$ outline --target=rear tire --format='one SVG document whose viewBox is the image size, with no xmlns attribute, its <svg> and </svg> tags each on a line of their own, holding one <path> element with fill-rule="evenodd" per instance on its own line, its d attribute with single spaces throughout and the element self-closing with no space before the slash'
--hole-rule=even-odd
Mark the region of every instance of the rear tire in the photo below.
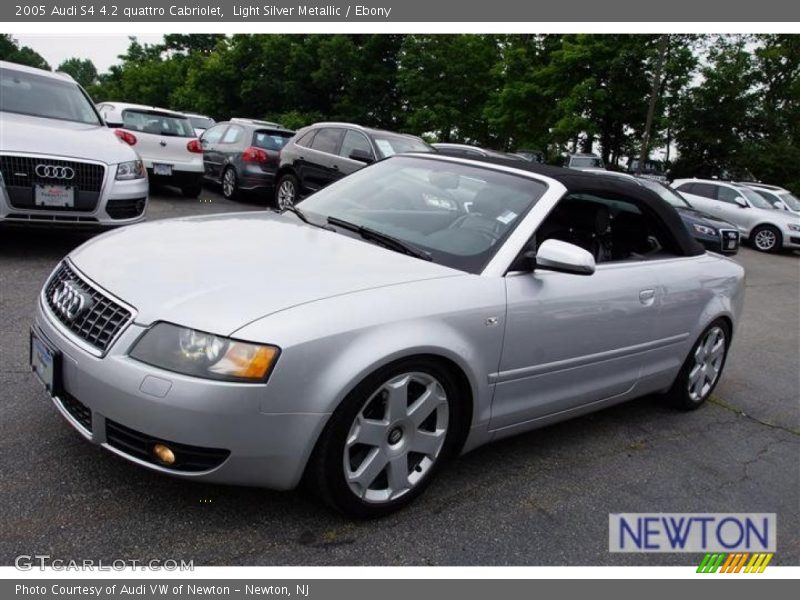
<svg viewBox="0 0 800 600">
<path fill-rule="evenodd" d="M 224 170 L 222 177 L 222 192 L 224 197 L 229 200 L 234 200 L 238 198 L 239 192 L 238 177 L 234 168 L 230 166 Z"/>
<path fill-rule="evenodd" d="M 453 454 L 460 442 L 465 412 L 460 406 L 459 387 L 453 374 L 441 365 L 422 358 L 411 358 L 398 361 L 376 371 L 359 384 L 334 412 L 319 439 L 306 474 L 306 484 L 329 505 L 348 516 L 358 518 L 376 518 L 395 512 L 413 501 L 429 484 L 445 459 Z"/>
<path fill-rule="evenodd" d="M 773 253 L 779 251 L 782 246 L 782 236 L 780 231 L 772 225 L 762 225 L 753 230 L 750 237 L 754 248 L 759 251 Z"/>
<path fill-rule="evenodd" d="M 683 410 L 694 410 L 700 407 L 711 395 L 721 377 L 726 361 L 731 338 L 731 328 L 724 319 L 717 319 L 706 328 L 692 348 L 671 388 L 666 395 L 666 399 L 673 407 Z"/>
<path fill-rule="evenodd" d="M 297 203 L 299 196 L 299 183 L 297 178 L 291 172 L 280 177 L 276 187 L 275 196 L 275 206 L 278 210 L 282 210 Z"/>
</svg>

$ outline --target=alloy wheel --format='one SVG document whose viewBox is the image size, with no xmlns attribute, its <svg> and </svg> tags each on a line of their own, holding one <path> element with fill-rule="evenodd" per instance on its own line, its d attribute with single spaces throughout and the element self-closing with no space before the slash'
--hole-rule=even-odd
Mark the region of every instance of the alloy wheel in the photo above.
<svg viewBox="0 0 800 600">
<path fill-rule="evenodd" d="M 278 208 L 283 210 L 294 205 L 295 193 L 295 188 L 294 184 L 291 180 L 287 179 L 281 182 L 278 192 Z"/>
<path fill-rule="evenodd" d="M 769 251 L 773 249 L 777 242 L 777 237 L 774 231 L 767 229 L 762 229 L 757 232 L 754 241 L 757 248 L 762 251 Z"/>
<path fill-rule="evenodd" d="M 236 176 L 233 170 L 229 168 L 225 173 L 223 179 L 223 193 L 226 198 L 230 198 L 234 194 L 236 186 Z"/>
<path fill-rule="evenodd" d="M 714 386 L 720 374 L 726 351 L 726 334 L 720 326 L 711 327 L 694 353 L 694 364 L 688 375 L 688 392 L 690 399 L 694 402 L 701 402 Z"/>
<path fill-rule="evenodd" d="M 369 398 L 354 419 L 346 440 L 343 459 L 345 481 L 356 496 L 369 503 L 383 503 L 392 501 L 402 496 L 419 484 L 438 459 L 447 436 L 449 421 L 449 411 L 446 393 L 441 383 L 429 373 L 411 372 L 395 376 L 381 385 Z"/>
</svg>

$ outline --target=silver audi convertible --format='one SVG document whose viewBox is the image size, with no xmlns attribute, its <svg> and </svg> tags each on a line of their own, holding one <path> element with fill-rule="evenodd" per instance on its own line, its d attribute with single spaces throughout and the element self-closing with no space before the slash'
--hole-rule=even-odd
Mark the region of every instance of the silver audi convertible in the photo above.
<svg viewBox="0 0 800 600">
<path fill-rule="evenodd" d="M 423 491 L 446 459 L 488 442 L 648 394 L 662 394 L 680 409 L 695 409 L 709 397 L 720 378 L 743 302 L 743 268 L 727 258 L 705 252 L 691 239 L 675 210 L 647 189 L 630 182 L 520 162 L 406 154 L 383 160 L 339 181 L 282 212 L 248 212 L 153 222 L 108 232 L 77 248 L 56 267 L 41 292 L 30 339 L 30 364 L 66 420 L 88 440 L 142 467 L 187 479 L 289 490 L 304 481 L 334 508 L 356 517 L 380 516 L 407 504 Z"/>
</svg>

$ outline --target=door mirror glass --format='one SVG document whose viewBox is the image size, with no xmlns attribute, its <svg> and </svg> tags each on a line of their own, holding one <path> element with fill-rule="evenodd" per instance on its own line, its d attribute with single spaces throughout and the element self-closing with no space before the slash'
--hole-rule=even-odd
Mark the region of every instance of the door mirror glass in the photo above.
<svg viewBox="0 0 800 600">
<path fill-rule="evenodd" d="M 595 271 L 595 260 L 591 253 L 575 245 L 557 239 L 548 239 L 543 242 L 538 249 L 535 260 L 536 268 L 579 275 L 592 275 Z"/>
</svg>

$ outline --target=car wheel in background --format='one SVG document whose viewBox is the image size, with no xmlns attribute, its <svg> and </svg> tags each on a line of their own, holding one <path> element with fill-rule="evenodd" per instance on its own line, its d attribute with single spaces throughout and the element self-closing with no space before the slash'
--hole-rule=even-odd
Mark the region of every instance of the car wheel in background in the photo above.
<svg viewBox="0 0 800 600">
<path fill-rule="evenodd" d="M 730 328 L 726 321 L 719 319 L 709 325 L 692 348 L 677 377 L 670 390 L 667 394 L 667 398 L 672 405 L 683 410 L 692 410 L 700 407 L 710 396 L 720 379 L 725 363 L 730 343 Z"/>
<path fill-rule="evenodd" d="M 319 440 L 310 465 L 308 482 L 327 503 L 345 514 L 360 518 L 379 517 L 395 511 L 408 504 L 424 490 L 445 458 L 452 453 L 462 427 L 463 413 L 457 400 L 459 387 L 451 373 L 436 363 L 420 359 L 410 359 L 400 361 L 379 370 L 368 377 L 352 391 L 333 414 Z"/>
<path fill-rule="evenodd" d="M 764 225 L 755 228 L 751 234 L 751 239 L 754 247 L 758 250 L 764 252 L 775 252 L 779 250 L 782 244 L 782 237 L 780 231 L 775 227 L 768 225 Z"/>
<path fill-rule="evenodd" d="M 223 173 L 222 182 L 222 188 L 223 196 L 227 199 L 232 200 L 237 198 L 239 194 L 238 179 L 235 168 L 228 166 Z"/>
<path fill-rule="evenodd" d="M 188 184 L 181 187 L 182 195 L 188 198 L 197 198 L 200 194 L 202 190 L 202 184 L 199 182 L 196 183 Z"/>
<path fill-rule="evenodd" d="M 276 188 L 275 201 L 276 209 L 283 210 L 288 207 L 292 206 L 297 202 L 299 185 L 296 177 L 291 174 L 285 174 L 280 179 Z"/>
</svg>

